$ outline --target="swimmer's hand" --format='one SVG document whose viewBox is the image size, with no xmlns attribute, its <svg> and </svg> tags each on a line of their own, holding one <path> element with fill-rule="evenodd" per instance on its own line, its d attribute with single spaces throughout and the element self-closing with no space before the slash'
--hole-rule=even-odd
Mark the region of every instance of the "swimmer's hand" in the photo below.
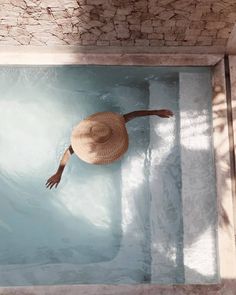
<svg viewBox="0 0 236 295">
<path fill-rule="evenodd" d="M 156 115 L 163 118 L 168 118 L 173 116 L 174 115 L 172 111 L 166 109 L 162 109 L 160 110 L 152 111 L 154 112 L 153 115 Z"/>
<path fill-rule="evenodd" d="M 57 172 L 47 180 L 46 185 L 46 187 L 50 189 L 53 188 L 54 185 L 56 189 L 57 187 L 60 182 L 63 171 L 70 157 L 74 152 L 71 146 L 69 146 L 65 151 L 59 165 Z"/>
<path fill-rule="evenodd" d="M 56 189 L 57 187 L 60 182 L 62 173 L 58 171 L 56 173 L 47 180 L 46 185 L 47 188 L 52 189 L 53 187 L 54 185 Z"/>
</svg>

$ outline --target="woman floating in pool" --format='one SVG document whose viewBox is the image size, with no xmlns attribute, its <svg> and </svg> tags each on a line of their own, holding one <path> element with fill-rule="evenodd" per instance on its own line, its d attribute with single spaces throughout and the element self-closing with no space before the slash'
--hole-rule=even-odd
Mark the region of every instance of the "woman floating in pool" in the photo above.
<svg viewBox="0 0 236 295">
<path fill-rule="evenodd" d="M 71 155 L 74 153 L 82 160 L 91 164 L 108 164 L 117 160 L 128 150 L 128 133 L 125 124 L 129 121 L 137 117 L 156 115 L 163 118 L 168 118 L 174 115 L 170 110 L 161 109 L 163 110 L 146 110 L 136 111 L 122 115 L 111 112 L 102 112 L 93 114 L 82 121 L 73 129 L 71 137 L 71 145 L 66 150 L 60 162 L 57 172 L 47 180 L 46 185 L 50 190 L 53 186 L 57 187 L 60 181 L 64 169 Z"/>
</svg>

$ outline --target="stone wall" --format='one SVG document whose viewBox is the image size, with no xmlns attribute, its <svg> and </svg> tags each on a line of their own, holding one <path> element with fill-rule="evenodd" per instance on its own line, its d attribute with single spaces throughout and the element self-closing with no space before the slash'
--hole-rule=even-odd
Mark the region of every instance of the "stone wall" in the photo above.
<svg viewBox="0 0 236 295">
<path fill-rule="evenodd" d="M 236 0 L 143 0 L 139 1 L 131 0 L 0 0 L 0 45 L 63 45 L 118 46 L 148 46 L 152 47 L 163 46 L 200 46 L 225 45 L 236 19 Z"/>
</svg>

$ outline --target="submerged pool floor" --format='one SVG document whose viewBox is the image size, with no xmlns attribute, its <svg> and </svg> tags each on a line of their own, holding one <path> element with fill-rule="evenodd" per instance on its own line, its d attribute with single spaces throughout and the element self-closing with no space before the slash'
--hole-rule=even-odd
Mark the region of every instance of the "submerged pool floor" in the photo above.
<svg viewBox="0 0 236 295">
<path fill-rule="evenodd" d="M 57 67 L 1 67 L 0 74 L 0 174 L 0 286 L 25 285 L 143 283 L 212 283 L 217 281 L 216 200 L 212 137 L 211 92 L 211 74 L 208 68 L 185 68 L 61 66 Z M 57 189 L 48 190 L 45 186 L 46 179 L 56 171 L 61 156 L 70 143 L 70 136 L 73 126 L 90 114 L 102 111 L 114 111 L 122 114 L 141 109 L 165 109 L 171 109 L 176 116 L 169 119 L 155 117 L 134 119 L 127 124 L 130 142 L 128 151 L 121 160 L 109 165 L 89 165 L 73 155 L 64 172 L 62 180 Z"/>
</svg>

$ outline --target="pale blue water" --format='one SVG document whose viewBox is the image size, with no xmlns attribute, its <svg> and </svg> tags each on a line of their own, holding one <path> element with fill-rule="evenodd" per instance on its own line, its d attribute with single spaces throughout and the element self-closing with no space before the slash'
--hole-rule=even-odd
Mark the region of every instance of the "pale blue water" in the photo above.
<svg viewBox="0 0 236 295">
<path fill-rule="evenodd" d="M 207 113 L 208 138 L 207 158 L 213 159 L 208 166 L 211 179 L 209 196 L 213 201 L 213 210 L 209 221 L 213 228 L 213 248 L 216 249 L 215 226 L 216 222 L 215 213 L 216 205 L 214 170 L 211 136 L 211 111 L 210 70 L 206 68 L 107 67 L 80 66 L 76 67 L 2 67 L 0 71 L 0 266 L 0 285 L 20 285 L 120 283 L 184 283 L 186 267 L 184 256 L 185 246 L 182 195 L 182 154 L 181 120 L 179 104 L 180 92 L 179 73 L 195 73 L 206 77 L 203 87 L 206 94 L 203 114 Z M 59 161 L 65 149 L 70 143 L 70 134 L 73 126 L 90 114 L 102 111 L 111 111 L 122 113 L 151 108 L 169 108 L 174 111 L 175 117 L 171 119 L 149 118 L 139 118 L 127 124 L 130 141 L 129 150 L 120 161 L 108 165 L 94 166 L 83 162 L 75 156 L 71 158 L 64 172 L 62 180 L 57 189 L 47 190 L 45 186 L 46 179 L 56 171 Z M 204 276 L 206 281 L 215 281 L 217 264 L 215 257 L 212 274 Z"/>
</svg>

